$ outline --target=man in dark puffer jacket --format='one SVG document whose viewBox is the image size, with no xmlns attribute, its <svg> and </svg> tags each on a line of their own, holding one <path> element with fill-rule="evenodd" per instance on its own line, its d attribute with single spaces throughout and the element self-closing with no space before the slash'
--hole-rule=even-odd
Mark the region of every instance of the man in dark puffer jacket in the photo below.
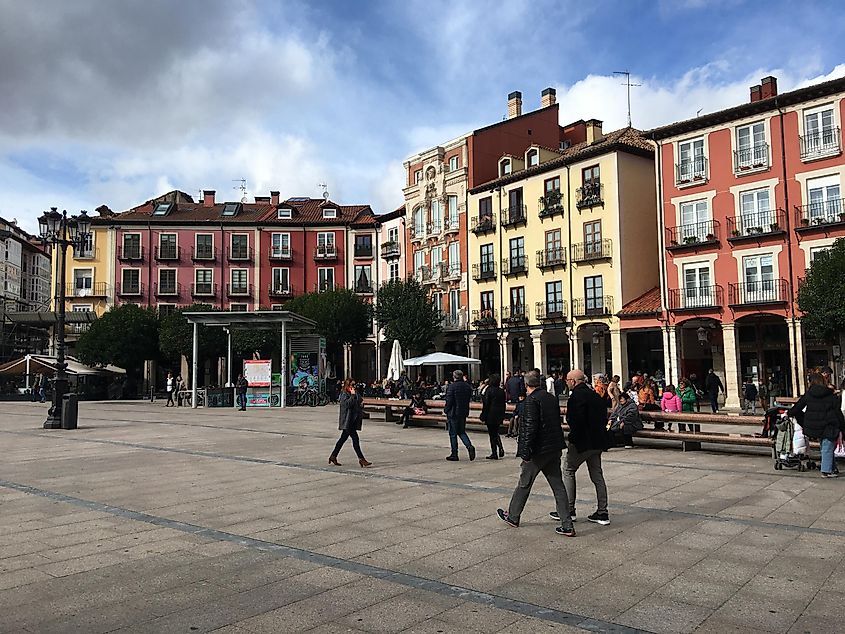
<svg viewBox="0 0 845 634">
<path fill-rule="evenodd" d="M 562 478 L 561 461 L 562 451 L 566 446 L 563 433 L 558 399 L 545 390 L 539 372 L 532 370 L 525 374 L 526 395 L 518 441 L 517 456 L 522 458 L 520 477 L 507 511 L 498 508 L 497 513 L 500 518 L 512 527 L 518 527 L 521 514 L 529 496 L 534 480 L 542 471 L 553 491 L 561 523 L 555 530 L 562 535 L 573 537 L 575 533 L 569 513 L 569 502 Z"/>
</svg>

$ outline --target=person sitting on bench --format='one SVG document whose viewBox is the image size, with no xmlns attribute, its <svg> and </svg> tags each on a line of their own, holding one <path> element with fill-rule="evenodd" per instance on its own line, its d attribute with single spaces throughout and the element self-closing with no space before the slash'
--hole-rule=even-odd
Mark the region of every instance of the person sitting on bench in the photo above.
<svg viewBox="0 0 845 634">
<path fill-rule="evenodd" d="M 405 409 L 400 419 L 396 424 L 403 424 L 403 429 L 409 427 L 408 423 L 414 414 L 423 415 L 427 413 L 427 406 L 421 389 L 417 389 L 412 395 L 410 403 Z"/>
<path fill-rule="evenodd" d="M 643 429 L 643 424 L 637 406 L 632 401 L 627 392 L 622 392 L 619 397 L 619 405 L 610 413 L 610 430 L 613 432 L 616 439 L 617 446 L 619 446 L 619 437 L 621 436 L 624 441 L 624 447 L 627 449 L 633 448 L 633 435 L 635 432 Z"/>
</svg>

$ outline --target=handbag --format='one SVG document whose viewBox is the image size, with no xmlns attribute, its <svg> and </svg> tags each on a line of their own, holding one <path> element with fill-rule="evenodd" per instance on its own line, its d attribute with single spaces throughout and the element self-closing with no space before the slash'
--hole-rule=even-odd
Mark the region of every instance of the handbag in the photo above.
<svg viewBox="0 0 845 634">
<path fill-rule="evenodd" d="M 837 458 L 845 458 L 845 439 L 843 439 L 843 435 L 840 431 L 834 449 L 834 456 Z"/>
<path fill-rule="evenodd" d="M 423 415 L 425 414 L 425 410 L 422 409 L 424 408 L 416 407 L 414 408 L 413 409 L 413 413 L 416 415 Z"/>
</svg>

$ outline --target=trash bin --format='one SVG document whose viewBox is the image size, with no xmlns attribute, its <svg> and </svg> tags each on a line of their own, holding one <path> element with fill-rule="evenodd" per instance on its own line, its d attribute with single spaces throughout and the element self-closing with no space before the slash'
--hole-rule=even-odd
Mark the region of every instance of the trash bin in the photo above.
<svg viewBox="0 0 845 634">
<path fill-rule="evenodd" d="M 78 395 L 74 393 L 68 393 L 63 396 L 62 405 L 62 429 L 68 430 L 77 429 L 78 417 Z"/>
</svg>

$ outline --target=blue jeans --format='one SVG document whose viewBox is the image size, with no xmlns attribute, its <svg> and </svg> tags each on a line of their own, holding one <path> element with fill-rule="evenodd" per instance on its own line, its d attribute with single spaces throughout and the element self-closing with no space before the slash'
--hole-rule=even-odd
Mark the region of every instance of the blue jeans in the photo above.
<svg viewBox="0 0 845 634">
<path fill-rule="evenodd" d="M 820 442 L 821 464 L 820 470 L 824 473 L 832 473 L 835 468 L 835 464 L 834 449 L 836 441 L 824 438 L 822 438 Z"/>
<path fill-rule="evenodd" d="M 459 437 L 466 448 L 469 451 L 473 446 L 468 436 L 465 431 L 465 421 L 461 421 L 451 418 L 447 418 L 447 428 L 450 437 L 451 455 L 456 456 L 458 455 L 458 447 L 457 440 Z M 458 431 L 459 427 L 461 431 Z"/>
</svg>

